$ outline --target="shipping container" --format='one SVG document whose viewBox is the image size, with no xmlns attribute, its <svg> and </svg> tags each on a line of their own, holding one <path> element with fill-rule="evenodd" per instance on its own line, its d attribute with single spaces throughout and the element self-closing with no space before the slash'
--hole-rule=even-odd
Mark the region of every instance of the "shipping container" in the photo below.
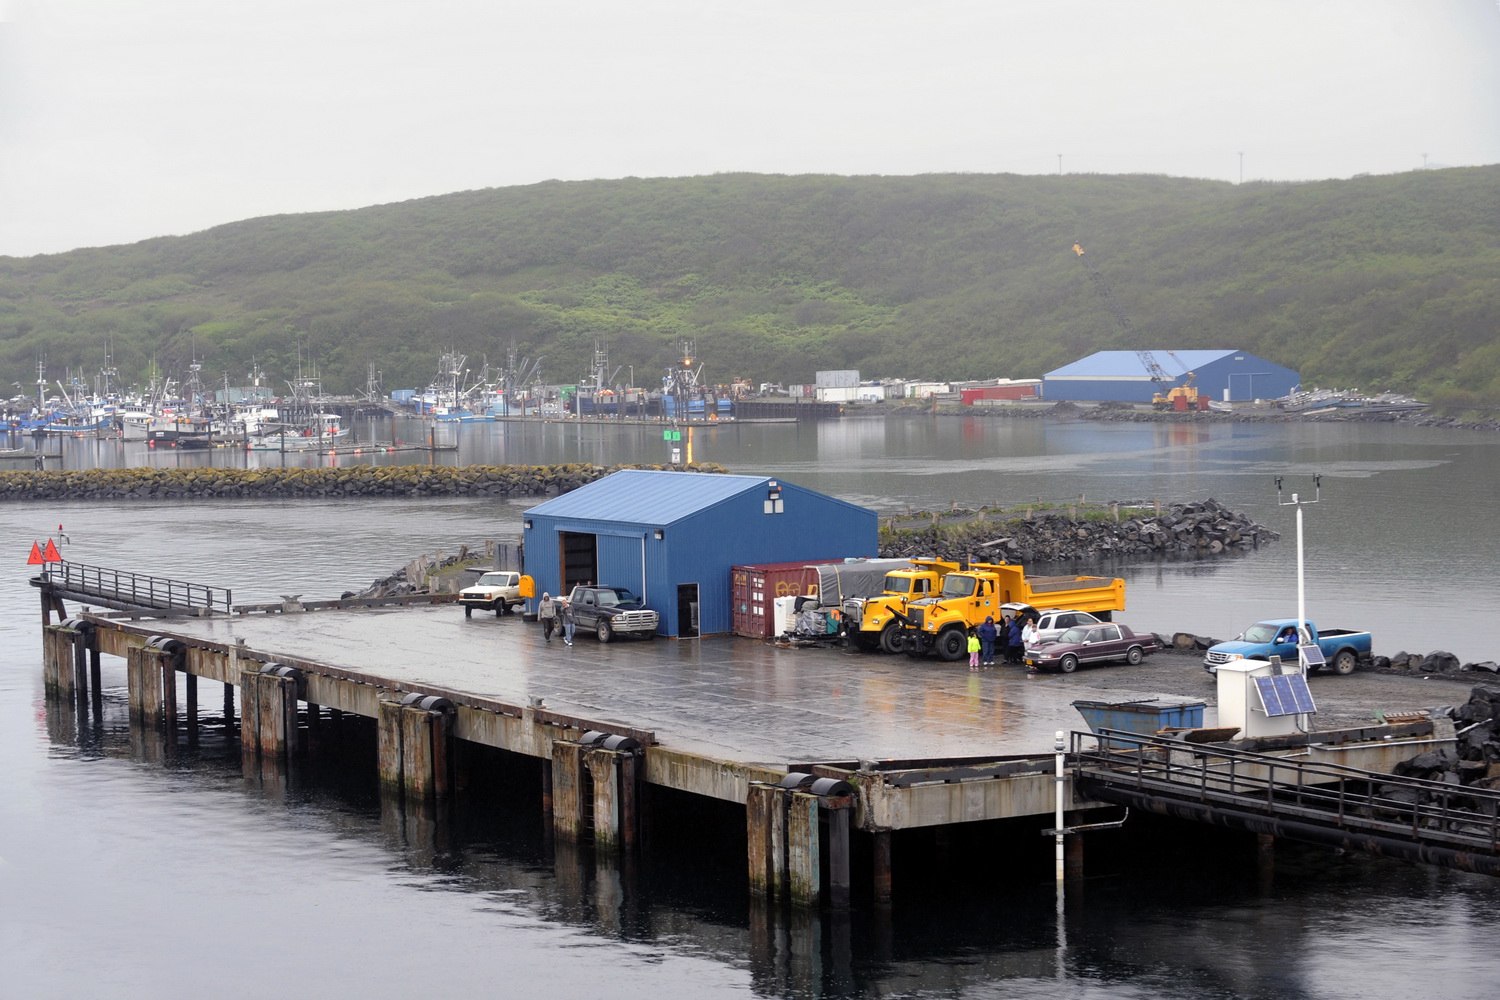
<svg viewBox="0 0 1500 1000">
<path fill-rule="evenodd" d="M 776 634 L 774 627 L 773 602 L 778 597 L 801 596 L 817 589 L 817 572 L 809 569 L 808 561 L 738 566 L 731 567 L 731 596 L 734 634 L 756 638 L 769 638 Z"/>
</svg>

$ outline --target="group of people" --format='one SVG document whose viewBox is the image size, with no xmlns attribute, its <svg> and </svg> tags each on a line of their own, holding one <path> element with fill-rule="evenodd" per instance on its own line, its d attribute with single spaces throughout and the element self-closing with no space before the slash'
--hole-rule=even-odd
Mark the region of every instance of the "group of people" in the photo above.
<svg viewBox="0 0 1500 1000">
<path fill-rule="evenodd" d="M 576 624 L 574 612 L 569 601 L 563 598 L 553 599 L 548 592 L 544 592 L 538 605 L 538 620 L 542 626 L 545 640 L 549 644 L 554 631 L 560 630 L 564 643 L 569 646 L 573 645 Z"/>
<path fill-rule="evenodd" d="M 1023 662 L 1025 645 L 1034 641 L 1036 636 L 1035 619 L 1020 613 L 1009 616 L 1003 616 L 998 624 L 992 616 L 988 616 L 982 624 L 969 629 L 968 636 L 969 664 L 971 671 L 995 665 L 995 656 L 998 648 L 1006 664 L 1019 664 Z"/>
</svg>

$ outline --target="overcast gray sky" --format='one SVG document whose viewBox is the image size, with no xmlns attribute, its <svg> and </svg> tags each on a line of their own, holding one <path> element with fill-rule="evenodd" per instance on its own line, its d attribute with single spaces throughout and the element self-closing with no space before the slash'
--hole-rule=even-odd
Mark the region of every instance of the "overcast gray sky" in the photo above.
<svg viewBox="0 0 1500 1000">
<path fill-rule="evenodd" d="M 567 179 L 694 175 L 731 171 L 852 174 L 1049 173 L 1064 172 L 1145 172 L 1236 181 L 1243 179 L 1309 180 L 1434 167 L 1500 163 L 1500 4 L 1487 0 L 773 0 L 737 3 L 708 0 L 0 0 L 0 254 L 22 255 L 128 242 L 269 214 L 351 208 L 461 190 Z"/>
</svg>

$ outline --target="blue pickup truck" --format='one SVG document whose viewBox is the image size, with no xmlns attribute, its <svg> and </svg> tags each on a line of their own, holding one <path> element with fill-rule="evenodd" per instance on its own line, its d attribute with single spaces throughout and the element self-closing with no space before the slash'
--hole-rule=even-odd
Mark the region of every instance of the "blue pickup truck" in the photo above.
<svg viewBox="0 0 1500 1000">
<path fill-rule="evenodd" d="M 1211 674 L 1215 674 L 1220 664 L 1240 659 L 1269 660 L 1274 654 L 1290 665 L 1298 661 L 1298 650 L 1296 634 L 1297 618 L 1260 621 L 1249 627 L 1234 640 L 1213 645 L 1206 653 L 1203 666 Z M 1340 675 L 1352 674 L 1360 662 L 1368 660 L 1372 654 L 1372 638 L 1370 632 L 1339 629 L 1320 630 L 1309 620 L 1306 625 L 1311 638 L 1322 651 L 1328 668 Z M 1308 672 L 1314 672 L 1319 668 L 1313 667 Z"/>
</svg>

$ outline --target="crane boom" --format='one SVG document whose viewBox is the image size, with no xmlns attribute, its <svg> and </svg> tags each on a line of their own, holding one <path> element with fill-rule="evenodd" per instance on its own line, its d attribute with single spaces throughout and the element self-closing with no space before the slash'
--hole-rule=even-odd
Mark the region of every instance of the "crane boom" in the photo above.
<svg viewBox="0 0 1500 1000">
<path fill-rule="evenodd" d="M 1072 248 L 1084 265 L 1098 293 L 1128 336 L 1130 344 L 1138 344 L 1141 340 L 1139 334 L 1103 277 L 1086 256 L 1083 246 L 1076 241 Z M 1172 381 L 1172 379 L 1159 364 L 1149 350 L 1134 348 L 1135 353 L 1153 381 Z"/>
</svg>

